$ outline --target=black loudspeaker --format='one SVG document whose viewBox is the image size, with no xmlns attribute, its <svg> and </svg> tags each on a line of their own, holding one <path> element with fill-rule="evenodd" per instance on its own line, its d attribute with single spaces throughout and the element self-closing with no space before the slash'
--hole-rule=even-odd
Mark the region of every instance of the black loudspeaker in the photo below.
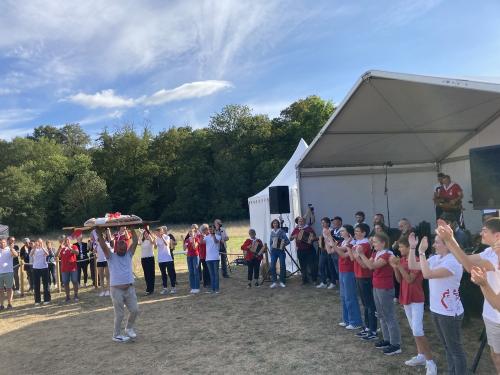
<svg viewBox="0 0 500 375">
<path fill-rule="evenodd" d="M 288 186 L 274 186 L 269 188 L 269 195 L 270 213 L 273 214 L 290 213 L 289 188 Z"/>
<path fill-rule="evenodd" d="M 474 209 L 495 209 L 500 208 L 500 170 L 499 166 L 500 160 L 500 145 L 492 146 L 470 149 L 469 151 L 471 178 L 471 183 Z"/>
</svg>

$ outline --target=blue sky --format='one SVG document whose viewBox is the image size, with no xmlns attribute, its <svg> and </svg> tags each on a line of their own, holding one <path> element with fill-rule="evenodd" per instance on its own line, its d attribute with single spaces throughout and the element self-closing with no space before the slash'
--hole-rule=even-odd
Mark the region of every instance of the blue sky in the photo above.
<svg viewBox="0 0 500 375">
<path fill-rule="evenodd" d="M 34 127 L 47 124 L 59 126 L 78 121 L 93 136 L 106 126 L 111 129 L 125 123 L 133 123 L 139 127 L 146 123 L 156 132 L 172 126 L 189 125 L 196 127 L 207 126 L 210 116 L 228 104 L 247 104 L 257 113 L 265 113 L 273 117 L 295 100 L 314 94 L 339 103 L 362 73 L 372 69 L 440 76 L 500 78 L 500 28 L 498 24 L 500 1 L 431 0 L 325 1 L 226 0 L 140 1 L 115 0 L 74 2 L 58 0 L 37 1 L 1 1 L 0 6 L 0 138 L 8 139 L 31 132 Z"/>
</svg>

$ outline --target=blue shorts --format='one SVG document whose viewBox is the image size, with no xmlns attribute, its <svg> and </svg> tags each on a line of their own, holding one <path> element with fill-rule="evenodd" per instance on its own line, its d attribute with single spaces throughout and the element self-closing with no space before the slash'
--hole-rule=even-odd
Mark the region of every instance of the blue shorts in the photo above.
<svg viewBox="0 0 500 375">
<path fill-rule="evenodd" d="M 71 272 L 62 272 L 61 274 L 62 278 L 62 282 L 64 285 L 69 284 L 70 279 L 74 284 L 78 284 L 78 271 L 73 271 Z"/>
</svg>

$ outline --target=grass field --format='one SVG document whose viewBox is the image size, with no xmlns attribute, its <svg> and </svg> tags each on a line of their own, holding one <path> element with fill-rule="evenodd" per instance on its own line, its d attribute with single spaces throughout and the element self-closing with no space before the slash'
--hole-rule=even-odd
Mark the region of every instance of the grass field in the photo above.
<svg viewBox="0 0 500 375">
<path fill-rule="evenodd" d="M 110 298 L 98 297 L 93 288 L 82 289 L 80 303 L 63 304 L 63 295 L 54 292 L 52 305 L 34 309 L 32 295 L 16 298 L 14 311 L 0 313 L 0 341 L 1 345 L 0 374 L 74 375 L 87 374 L 236 374 L 424 374 L 424 368 L 407 368 L 403 362 L 415 354 L 414 344 L 402 309 L 397 308 L 403 337 L 403 354 L 392 357 L 383 356 L 371 343 L 362 342 L 337 324 L 341 315 L 338 290 L 322 290 L 301 286 L 299 278 L 293 276 L 285 289 L 269 289 L 267 284 L 260 288 L 246 289 L 246 267 L 232 266 L 231 279 L 221 279 L 221 295 L 190 295 L 185 264 L 178 254 L 176 258 L 179 284 L 177 295 L 162 296 L 158 293 L 161 282 L 157 271 L 155 295 L 142 297 L 145 288 L 140 267 L 136 268 L 137 280 L 136 285 L 141 313 L 137 321 L 138 337 L 134 343 L 118 344 L 112 342 L 113 313 Z M 479 344 L 477 340 L 482 327 L 482 321 L 474 320 L 463 329 L 469 364 Z M 425 326 L 433 348 L 440 373 L 444 373 L 446 363 L 443 352 L 427 314 Z M 246 235 L 246 226 L 242 224 L 239 232 L 234 228 L 226 228 L 235 243 L 229 248 L 234 250 Z M 487 349 L 480 363 L 479 374 L 494 374 Z"/>
</svg>

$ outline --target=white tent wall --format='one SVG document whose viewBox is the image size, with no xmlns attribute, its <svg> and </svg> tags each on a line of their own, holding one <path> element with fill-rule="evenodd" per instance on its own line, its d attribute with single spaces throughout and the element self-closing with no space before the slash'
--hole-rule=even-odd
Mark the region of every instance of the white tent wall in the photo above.
<svg viewBox="0 0 500 375">
<path fill-rule="evenodd" d="M 299 188 L 303 213 L 309 203 L 315 207 L 316 223 L 313 228 L 319 233 L 321 217 L 341 216 L 345 224 L 352 224 L 354 220 L 354 213 L 359 210 L 364 211 L 366 215 L 366 221 L 371 226 L 371 220 L 374 214 L 383 213 L 388 223 L 386 204 L 385 187 L 385 175 L 381 169 L 369 169 L 365 171 L 344 170 L 338 175 L 323 176 L 307 176 L 307 173 L 303 173 L 299 181 Z M 388 169 L 388 184 L 390 219 L 391 226 L 396 228 L 399 219 L 405 217 L 413 224 L 417 224 L 423 220 L 433 222 L 435 217 L 432 200 L 433 188 L 436 178 L 436 172 L 430 166 L 418 172 L 405 170 L 400 168 Z"/>
</svg>

